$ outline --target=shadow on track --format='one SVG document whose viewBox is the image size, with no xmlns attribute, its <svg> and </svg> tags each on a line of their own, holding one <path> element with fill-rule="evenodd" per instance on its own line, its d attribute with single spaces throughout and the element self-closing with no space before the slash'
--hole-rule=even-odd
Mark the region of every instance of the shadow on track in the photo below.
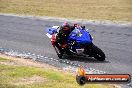
<svg viewBox="0 0 132 88">
<path fill-rule="evenodd" d="M 77 56 L 64 56 L 63 60 L 64 59 L 66 59 L 72 61 L 76 61 L 88 63 L 109 63 L 111 62 L 104 60 L 106 61 L 99 61 L 94 58 L 90 57 Z"/>
</svg>

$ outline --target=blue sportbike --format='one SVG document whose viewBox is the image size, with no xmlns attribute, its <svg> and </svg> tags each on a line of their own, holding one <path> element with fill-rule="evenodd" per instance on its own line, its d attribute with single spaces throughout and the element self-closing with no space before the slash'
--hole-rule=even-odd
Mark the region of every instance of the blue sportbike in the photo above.
<svg viewBox="0 0 132 88">
<path fill-rule="evenodd" d="M 92 38 L 88 30 L 89 29 L 87 29 L 80 27 L 78 28 L 76 28 L 70 33 L 66 43 L 67 49 L 64 48 L 64 44 L 63 46 L 60 44 L 59 44 L 65 54 L 70 55 L 84 56 L 93 57 L 98 60 L 100 61 L 104 61 L 105 59 L 105 55 L 103 51 L 92 43 Z M 56 38 L 57 32 L 58 34 L 59 26 L 54 26 L 50 28 L 47 28 L 46 30 L 47 34 L 46 34 L 51 40 L 51 42 L 59 58 L 62 58 L 63 57 L 63 53 L 62 55 L 61 52 L 54 43 Z"/>
</svg>

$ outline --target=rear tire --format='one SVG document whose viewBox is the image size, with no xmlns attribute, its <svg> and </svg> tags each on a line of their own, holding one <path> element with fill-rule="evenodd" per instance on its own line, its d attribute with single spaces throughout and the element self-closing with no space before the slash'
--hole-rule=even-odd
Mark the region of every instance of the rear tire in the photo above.
<svg viewBox="0 0 132 88">
<path fill-rule="evenodd" d="M 93 54 L 94 58 L 100 61 L 104 61 L 105 59 L 105 55 L 103 51 L 99 48 L 93 44 L 92 47 Z"/>
</svg>

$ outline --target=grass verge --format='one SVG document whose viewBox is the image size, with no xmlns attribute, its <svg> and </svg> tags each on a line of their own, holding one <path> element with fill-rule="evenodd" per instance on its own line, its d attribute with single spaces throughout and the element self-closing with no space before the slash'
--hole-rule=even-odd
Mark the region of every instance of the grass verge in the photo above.
<svg viewBox="0 0 132 88">
<path fill-rule="evenodd" d="M 7 61 L 11 61 L 11 60 L 4 58 L 0 57 L 0 62 Z"/>
<path fill-rule="evenodd" d="M 31 15 L 48 16 L 58 17 L 71 18 L 79 18 L 84 19 L 97 20 L 101 20 L 124 21 L 131 21 L 132 23 L 132 0 L 80 0 L 82 1 L 78 0 L 0 0 L 0 13 L 11 13 Z"/>
<path fill-rule="evenodd" d="M 39 67 L 23 66 L 19 65 L 15 66 L 11 65 L 8 63 L 8 65 L 0 64 L 0 88 L 81 88 L 79 87 L 84 88 L 115 88 L 113 87 L 108 85 L 94 84 L 90 84 L 82 86 L 80 86 L 76 83 L 75 78 L 73 75 L 67 72 L 60 71 L 56 70 L 40 68 Z M 7 61 L 10 59 L 2 58 L 0 56 L 0 62 L 4 60 L 8 60 Z"/>
</svg>

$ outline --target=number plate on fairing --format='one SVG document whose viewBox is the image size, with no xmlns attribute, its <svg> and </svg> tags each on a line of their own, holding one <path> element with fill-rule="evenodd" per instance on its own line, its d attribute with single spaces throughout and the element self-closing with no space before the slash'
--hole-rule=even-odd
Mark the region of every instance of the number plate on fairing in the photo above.
<svg viewBox="0 0 132 88">
<path fill-rule="evenodd" d="M 80 54 L 84 52 L 84 49 L 82 48 L 80 49 L 76 49 L 77 53 Z"/>
</svg>

